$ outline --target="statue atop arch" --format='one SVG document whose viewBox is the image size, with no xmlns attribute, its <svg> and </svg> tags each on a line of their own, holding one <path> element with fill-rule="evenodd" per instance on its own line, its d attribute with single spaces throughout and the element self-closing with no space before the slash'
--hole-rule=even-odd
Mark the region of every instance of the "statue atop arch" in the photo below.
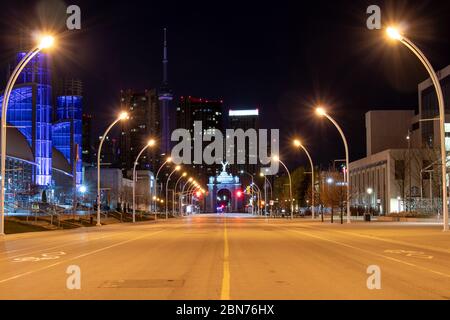
<svg viewBox="0 0 450 320">
<path fill-rule="evenodd" d="M 222 172 L 227 173 L 227 167 L 229 166 L 229 162 L 228 161 L 224 162 L 225 161 L 221 161 L 222 167 Z"/>
</svg>

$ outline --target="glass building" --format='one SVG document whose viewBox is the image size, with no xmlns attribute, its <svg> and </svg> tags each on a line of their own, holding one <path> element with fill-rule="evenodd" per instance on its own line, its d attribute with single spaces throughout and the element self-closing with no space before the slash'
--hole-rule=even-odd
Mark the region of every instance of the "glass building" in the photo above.
<svg viewBox="0 0 450 320">
<path fill-rule="evenodd" d="M 63 96 L 58 96 L 56 103 L 56 120 L 52 127 L 52 135 L 53 147 L 54 147 L 63 154 L 67 161 L 73 166 L 76 157 L 77 157 L 76 170 L 76 176 L 77 186 L 82 183 L 82 95 L 65 95 Z"/>
<path fill-rule="evenodd" d="M 52 112 L 52 98 L 49 56 L 40 52 L 30 61 L 17 79 L 16 86 L 12 91 L 9 103 L 7 117 L 7 122 L 11 125 L 16 127 L 26 138 L 31 148 L 37 165 L 34 170 L 33 178 L 33 182 L 40 186 L 47 186 L 51 184 L 52 154 L 51 128 Z M 20 53 L 16 55 L 16 65 L 26 54 Z M 0 104 L 3 99 L 3 94 L 0 98 Z"/>
</svg>

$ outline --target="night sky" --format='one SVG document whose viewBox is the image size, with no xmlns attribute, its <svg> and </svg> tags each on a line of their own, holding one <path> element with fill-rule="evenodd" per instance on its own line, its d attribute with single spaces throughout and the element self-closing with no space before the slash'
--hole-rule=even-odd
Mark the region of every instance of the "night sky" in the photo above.
<svg viewBox="0 0 450 320">
<path fill-rule="evenodd" d="M 123 88 L 158 88 L 161 81 L 162 29 L 167 26 L 169 41 L 169 81 L 176 98 L 185 95 L 223 99 L 226 108 L 247 106 L 260 108 L 262 128 L 281 128 L 282 155 L 293 165 L 304 163 L 306 159 L 291 147 L 290 138 L 301 137 L 317 161 L 327 165 L 331 160 L 344 158 L 344 150 L 339 135 L 331 123 L 316 118 L 311 107 L 321 102 L 341 125 L 348 137 L 352 161 L 365 156 L 364 114 L 370 109 L 417 108 L 417 84 L 428 76 L 414 56 L 404 47 L 387 42 L 382 31 L 369 31 L 366 27 L 366 7 L 376 3 L 382 8 L 382 21 L 385 26 L 391 21 L 402 22 L 407 34 L 425 53 L 437 70 L 450 64 L 450 6 L 448 1 L 275 1 L 266 2 L 256 1 L 72 1 L 66 4 L 61 1 L 2 1 L 0 14 L 1 36 L 0 64 L 5 71 L 14 48 L 14 36 L 20 28 L 47 28 L 61 33 L 54 61 L 59 74 L 78 77 L 84 81 L 85 110 L 95 115 L 95 128 L 100 132 L 118 113 L 119 91 Z M 82 31 L 68 31 L 64 29 L 66 16 L 65 9 L 68 4 L 78 4 L 82 11 Z"/>
</svg>

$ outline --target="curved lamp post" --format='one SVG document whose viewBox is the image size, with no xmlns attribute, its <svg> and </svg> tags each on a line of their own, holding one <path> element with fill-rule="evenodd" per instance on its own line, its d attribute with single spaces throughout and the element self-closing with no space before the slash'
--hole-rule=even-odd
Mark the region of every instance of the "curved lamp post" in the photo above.
<svg viewBox="0 0 450 320">
<path fill-rule="evenodd" d="M 387 34 L 391 39 L 399 41 L 415 54 L 420 61 L 424 66 L 429 74 L 436 91 L 439 108 L 440 138 L 441 159 L 442 167 L 441 165 L 442 191 L 443 215 L 443 231 L 449 231 L 449 217 L 447 199 L 447 159 L 445 143 L 445 110 L 444 99 L 439 79 L 433 67 L 422 51 L 412 42 L 401 34 L 395 27 L 390 27 L 386 29 Z"/>
<path fill-rule="evenodd" d="M 288 174 L 289 180 L 289 186 L 291 209 L 291 219 L 293 219 L 293 206 L 292 189 L 292 181 L 289 169 L 287 167 L 284 163 L 278 156 L 274 156 L 273 159 L 275 161 L 280 163 L 285 169 Z"/>
<path fill-rule="evenodd" d="M 180 170 L 181 170 L 181 166 L 176 166 L 175 168 L 170 174 L 166 182 L 166 186 L 165 190 L 166 194 L 165 200 L 166 218 L 167 220 L 168 218 L 168 185 L 170 181 L 172 175 L 176 172 Z"/>
<path fill-rule="evenodd" d="M 158 178 L 159 174 L 162 169 L 166 164 L 171 162 L 172 160 L 172 158 L 170 157 L 168 157 L 165 162 L 161 165 L 157 172 L 156 177 L 155 175 L 155 180 L 154 193 L 156 197 L 160 196 L 158 192 L 157 191 Z M 155 212 L 157 211 L 156 208 L 156 201 L 155 204 Z"/>
<path fill-rule="evenodd" d="M 252 186 L 254 183 L 254 176 L 251 174 L 243 170 L 241 170 L 240 173 L 243 174 L 244 174 L 250 177 L 251 179 Z M 252 187 L 252 195 L 251 193 L 252 201 L 253 201 L 254 196 L 253 189 Z M 254 211 L 254 206 L 252 202 L 252 214 L 253 216 L 255 209 Z"/>
<path fill-rule="evenodd" d="M 1 146 L 0 175 L 1 179 L 0 186 L 0 235 L 4 235 L 5 201 L 6 160 L 7 128 L 7 112 L 10 96 L 17 80 L 23 70 L 32 59 L 41 51 L 51 47 L 54 43 L 54 37 L 47 35 L 42 37 L 41 38 L 39 44 L 26 54 L 18 64 L 14 70 L 8 81 L 4 92 L 2 104 L 1 129 Z"/>
<path fill-rule="evenodd" d="M 146 149 L 155 145 L 155 140 L 151 139 L 152 140 L 149 140 L 147 144 L 139 153 L 134 163 L 133 170 L 133 175 L 132 173 L 133 181 L 133 223 L 135 223 L 135 215 L 136 199 L 135 190 L 137 177 L 136 176 L 136 168 L 138 164 L 138 162 L 141 156 Z"/>
<path fill-rule="evenodd" d="M 349 155 L 349 149 L 346 137 L 345 136 L 343 131 L 337 122 L 330 116 L 326 113 L 325 109 L 319 107 L 315 110 L 317 114 L 322 117 L 326 117 L 328 120 L 332 122 L 339 132 L 342 138 L 345 147 L 346 161 L 346 172 L 345 176 L 347 192 L 347 223 L 351 223 L 350 199 L 350 182 Z"/>
<path fill-rule="evenodd" d="M 270 199 L 271 197 L 271 201 L 273 197 L 273 193 L 272 186 L 270 182 L 266 176 L 262 171 L 260 174 L 261 177 L 265 179 L 264 186 L 264 202 L 265 200 L 264 211 L 267 216 L 267 185 L 269 185 L 271 194 Z"/>
<path fill-rule="evenodd" d="M 252 192 L 255 188 L 256 189 L 257 199 L 257 214 L 260 215 L 260 211 L 261 197 L 261 191 L 258 185 L 254 183 L 252 183 Z"/>
<path fill-rule="evenodd" d="M 187 172 L 184 172 L 179 178 L 176 183 L 174 189 L 173 198 L 172 209 L 175 214 L 175 201 L 177 189 L 178 185 L 182 178 L 186 177 L 187 176 Z"/>
<path fill-rule="evenodd" d="M 300 140 L 295 140 L 294 143 L 295 146 L 300 148 L 303 149 L 307 156 L 309 160 L 311 168 L 312 180 L 312 194 L 311 192 L 312 200 L 312 219 L 315 219 L 315 176 L 313 160 L 308 151 L 301 142 Z"/>
<path fill-rule="evenodd" d="M 190 184 L 194 184 L 195 182 L 195 180 L 191 177 L 190 177 L 187 182 L 183 185 L 182 191 L 180 195 L 180 214 L 183 215 L 183 199 L 185 192 L 185 188 Z"/>
<path fill-rule="evenodd" d="M 125 120 L 127 120 L 129 117 L 127 112 L 122 112 L 119 116 L 107 129 L 103 135 L 101 139 L 98 151 L 97 158 L 97 226 L 101 226 L 101 183 L 100 179 L 101 165 L 101 152 L 103 144 L 108 134 L 115 125 L 119 122 Z"/>
</svg>

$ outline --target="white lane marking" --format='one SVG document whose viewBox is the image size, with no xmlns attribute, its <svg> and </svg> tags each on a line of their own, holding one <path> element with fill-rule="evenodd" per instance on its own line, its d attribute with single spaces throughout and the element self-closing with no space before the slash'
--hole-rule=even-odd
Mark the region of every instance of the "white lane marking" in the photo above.
<svg viewBox="0 0 450 320">
<path fill-rule="evenodd" d="M 350 235 L 357 236 L 357 237 L 380 241 L 388 243 L 393 244 L 409 247 L 417 248 L 418 249 L 437 252 L 446 254 L 450 254 L 450 250 L 442 249 L 444 248 L 432 247 L 428 246 L 419 244 L 413 244 L 406 242 L 397 240 L 381 238 L 377 236 L 360 234 L 355 232 L 348 231 L 334 230 L 327 230 L 327 231 L 335 233 L 342 234 L 347 236 Z M 313 230 L 324 230 L 316 227 L 303 225 L 305 228 Z"/>
<path fill-rule="evenodd" d="M 386 250 L 383 252 L 388 253 L 397 254 L 407 256 L 405 257 L 410 257 L 424 259 L 429 259 L 429 260 L 433 259 L 433 256 L 427 255 L 423 252 L 417 251 L 403 250 L 399 249 L 397 250 Z"/>
<path fill-rule="evenodd" d="M 66 255 L 66 253 L 64 252 L 53 252 L 51 253 L 44 253 L 42 254 L 38 257 L 31 257 L 33 256 L 28 257 L 24 257 L 13 259 L 12 263 L 13 262 L 36 262 L 50 260 L 54 260 L 58 259 L 62 256 Z"/>
<path fill-rule="evenodd" d="M 340 245 L 349 248 L 360 251 L 382 258 L 402 264 L 417 268 L 418 269 L 439 275 L 450 279 L 450 274 L 448 274 L 428 268 L 424 267 L 411 263 L 384 255 L 376 253 L 372 251 L 353 246 L 348 244 L 333 240 L 303 232 L 296 230 L 287 229 L 286 227 L 278 227 L 285 230 L 305 235 L 314 238 Z"/>
<path fill-rule="evenodd" d="M 51 247 L 47 247 L 47 248 L 36 246 L 32 248 L 25 248 L 13 250 L 5 252 L 0 252 L 0 254 L 6 255 L 14 252 L 28 250 L 33 250 L 26 253 L 17 254 L 17 255 L 0 258 L 0 262 L 9 260 L 15 258 L 42 252 L 43 251 L 48 251 L 64 247 L 78 244 L 81 241 L 86 241 L 83 239 L 79 239 L 77 240 L 69 241 L 63 244 Z M 118 235 L 121 235 L 134 232 L 131 230 L 123 232 L 105 235 L 96 238 L 88 239 L 86 240 L 90 241 L 94 241 L 114 237 Z M 78 236 L 83 237 L 90 234 L 82 233 Z"/>
<path fill-rule="evenodd" d="M 146 234 L 146 235 L 127 240 L 105 247 L 83 254 L 79 255 L 75 257 L 69 258 L 47 266 L 33 270 L 16 275 L 5 279 L 0 280 L 0 284 L 13 280 L 24 277 L 31 274 L 49 269 L 67 262 L 82 258 L 110 249 L 147 237 L 156 235 L 163 232 L 167 230 L 167 229 L 150 234 Z"/>
</svg>

